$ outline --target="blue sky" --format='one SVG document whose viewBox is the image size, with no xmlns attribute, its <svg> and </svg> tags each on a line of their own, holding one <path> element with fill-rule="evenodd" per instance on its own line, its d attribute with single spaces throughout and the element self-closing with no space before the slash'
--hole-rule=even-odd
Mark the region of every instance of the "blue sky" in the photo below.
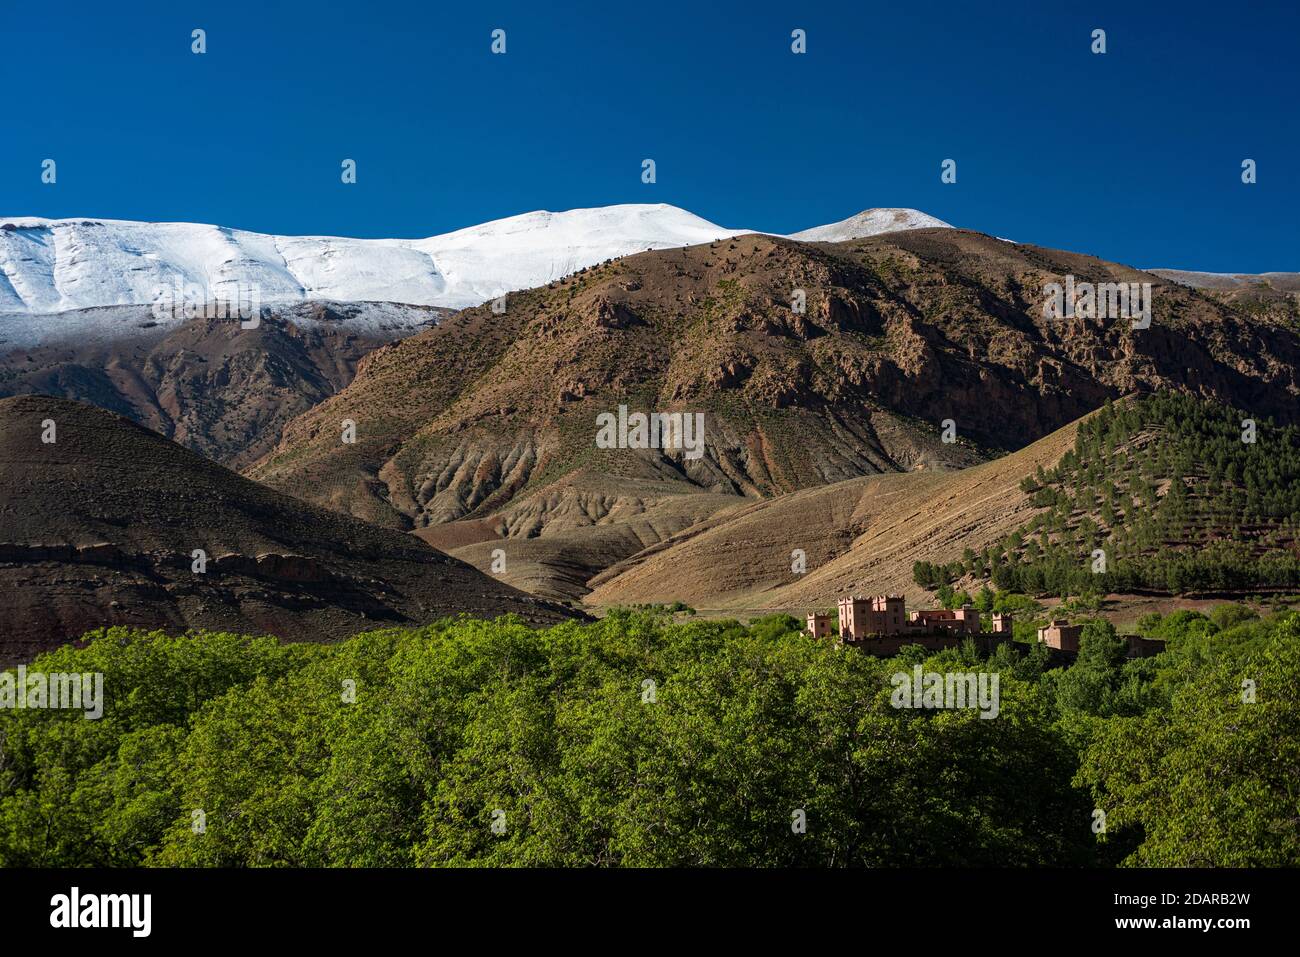
<svg viewBox="0 0 1300 957">
<path fill-rule="evenodd" d="M 912 206 L 963 227 L 1137 265 L 1251 272 L 1300 269 L 1300 64 L 1296 3 L 953 3 L 679 2 L 627 3 L 247 2 L 19 3 L 0 1 L 0 80 L 6 93 L 0 156 L 0 215 L 198 221 L 284 234 L 418 237 L 525 211 L 636 202 L 671 202 L 725 226 L 787 232 L 835 220 L 872 206 Z M 358 183 L 340 183 L 342 159 L 358 161 Z M 490 54 L 490 32 L 507 30 L 507 54 Z M 207 30 L 208 53 L 189 52 L 194 27 Z M 1091 54 L 1091 30 L 1106 29 L 1108 53 Z M 808 53 L 791 54 L 790 32 L 807 30 Z M 1258 161 L 1258 183 L 1240 183 L 1244 158 Z M 58 162 L 57 184 L 39 182 L 44 158 Z M 940 183 L 940 163 L 957 160 L 957 184 Z M 641 160 L 656 160 L 657 183 L 641 183 Z"/>
</svg>

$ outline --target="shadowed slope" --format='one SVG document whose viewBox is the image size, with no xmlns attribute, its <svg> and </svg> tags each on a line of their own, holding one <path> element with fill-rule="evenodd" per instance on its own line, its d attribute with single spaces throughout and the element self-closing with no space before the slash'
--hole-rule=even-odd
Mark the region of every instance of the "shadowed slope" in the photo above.
<svg viewBox="0 0 1300 957">
<path fill-rule="evenodd" d="M 104 624 L 130 624 L 179 630 L 196 627 L 268 633 L 291 639 L 332 639 L 387 623 L 424 622 L 458 612 L 492 615 L 514 612 L 539 622 L 553 622 L 569 614 L 564 608 L 531 598 L 409 537 L 313 506 L 250 481 L 110 412 L 60 399 L 28 396 L 0 400 L 0 614 L 7 631 L 0 655 L 6 661 L 22 660 Z M 193 572 L 194 550 L 206 554 L 206 571 Z M 41 441 L 52 427 L 55 442 Z"/>
<path fill-rule="evenodd" d="M 38 345 L 17 345 L 3 339 L 7 321 L 0 316 L 0 396 L 38 393 L 85 402 L 120 413 L 193 450 L 237 470 L 273 448 L 285 423 L 350 383 L 361 355 L 435 322 L 447 311 L 379 303 L 344 304 L 315 302 L 267 308 L 257 327 L 244 329 L 236 318 L 158 322 L 149 306 L 111 308 L 30 320 L 48 327 L 48 340 Z M 111 313 L 112 321 L 100 317 L 87 329 L 77 329 L 78 319 L 95 313 Z"/>
</svg>

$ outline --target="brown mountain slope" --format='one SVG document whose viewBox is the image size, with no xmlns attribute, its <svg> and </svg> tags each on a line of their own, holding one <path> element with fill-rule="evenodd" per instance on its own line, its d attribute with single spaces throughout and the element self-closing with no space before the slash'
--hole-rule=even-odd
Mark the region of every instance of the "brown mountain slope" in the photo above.
<svg viewBox="0 0 1300 957">
<path fill-rule="evenodd" d="M 760 235 L 631 256 L 509 298 L 504 315 L 487 306 L 464 311 L 437 328 L 376 351 L 361 361 L 353 385 L 291 422 L 275 450 L 246 471 L 253 477 L 371 521 L 406 530 L 490 518 L 494 536 L 552 541 L 537 565 L 566 565 L 550 593 L 571 595 L 581 574 L 634 544 L 627 537 L 611 552 L 606 525 L 639 514 L 650 486 L 661 499 L 665 482 L 682 493 L 764 498 L 873 474 L 959 467 L 979 462 L 990 450 L 1019 448 L 1131 390 L 1181 389 L 1290 419 L 1300 392 L 1300 337 L 1284 324 L 1245 316 L 1193 289 L 1095 258 L 1003 242 L 981 234 L 947 229 L 911 231 L 838 244 L 809 244 Z M 1151 329 L 1133 331 L 1128 320 L 1043 318 L 1043 286 L 1070 275 L 1082 280 L 1154 283 L 1154 320 Z M 706 422 L 703 456 L 690 460 L 681 451 L 597 448 L 597 415 L 616 412 L 621 403 L 632 412 L 702 412 Z M 603 536 L 598 548 L 556 545 L 559 536 Z M 950 418 L 966 444 L 943 444 L 939 429 Z M 463 547 L 482 551 L 481 524 Z M 806 312 L 790 308 L 796 289 L 806 294 Z M 347 422 L 356 424 L 356 443 L 341 441 Z"/>
<path fill-rule="evenodd" d="M 856 479 L 760 502 L 718 516 L 597 575 L 586 600 L 592 607 L 681 600 L 705 609 L 778 609 L 800 612 L 828 607 L 845 594 L 896 593 L 919 597 L 923 590 L 913 582 L 912 567 L 917 560 L 940 562 L 959 559 L 966 547 L 978 551 L 1022 525 L 1035 512 L 1018 483 L 1038 467 L 1051 468 L 1073 444 L 1078 423 L 1074 423 L 1022 449 L 996 460 L 957 472 L 886 475 Z M 792 572 L 792 551 L 804 550 L 806 573 Z"/>
<path fill-rule="evenodd" d="M 196 319 L 159 325 L 148 306 L 112 308 L 116 321 L 131 327 L 132 332 L 108 337 L 50 337 L 50 343 L 33 348 L 7 349 L 0 339 L 0 395 L 43 394 L 87 402 L 128 417 L 231 468 L 242 468 L 273 448 L 285 423 L 350 383 L 361 355 L 412 331 L 391 321 L 395 313 L 408 323 L 425 315 L 431 325 L 449 310 L 381 304 L 305 303 L 268 307 L 258 328 L 242 329 L 237 320 Z M 53 315 L 47 319 L 53 329 L 68 319 Z"/>
<path fill-rule="evenodd" d="M 1227 305 L 1253 322 L 1264 322 L 1285 326 L 1300 331 L 1300 273 L 1221 274 L 1160 269 L 1151 271 L 1178 284 L 1198 289 L 1207 297 Z"/>
<path fill-rule="evenodd" d="M 43 395 L 0 399 L 0 618 L 5 624 L 0 661 L 21 661 L 101 625 L 126 624 L 172 629 L 207 628 L 273 634 L 289 639 L 326 640 L 391 623 L 425 622 L 460 611 L 492 616 L 513 611 L 537 622 L 552 622 L 571 612 L 523 594 L 410 537 L 315 507 L 251 482 L 113 413 Z M 203 573 L 192 570 L 196 548 L 207 554 Z M 56 442 L 41 441 L 51 422 Z"/>
<path fill-rule="evenodd" d="M 1278 272 L 1255 274 L 1237 274 L 1211 273 L 1173 269 L 1152 269 L 1152 273 L 1190 287 L 1217 290 L 1230 290 L 1251 287 L 1260 287 L 1286 293 L 1300 293 L 1300 273 L 1292 272 Z"/>
<path fill-rule="evenodd" d="M 721 511 L 754 501 L 737 495 L 682 490 L 684 483 L 623 480 L 586 472 L 562 479 L 488 517 L 453 522 L 421 528 L 414 533 L 427 542 L 485 571 L 492 569 L 494 557 L 504 561 L 499 578 L 514 586 L 539 595 L 567 600 L 578 599 L 588 591 L 587 581 L 600 571 Z"/>
</svg>

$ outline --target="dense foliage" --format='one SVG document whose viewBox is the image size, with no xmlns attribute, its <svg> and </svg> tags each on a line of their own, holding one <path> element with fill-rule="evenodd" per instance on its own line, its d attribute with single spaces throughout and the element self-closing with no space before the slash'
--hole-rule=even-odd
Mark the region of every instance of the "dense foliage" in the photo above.
<svg viewBox="0 0 1300 957">
<path fill-rule="evenodd" d="M 912 572 L 917 583 L 932 590 L 967 575 L 991 581 L 997 588 L 1034 594 L 1240 592 L 1300 588 L 1300 428 L 1275 424 L 1226 407 L 1171 392 L 1108 405 L 1079 426 L 1075 446 L 1055 467 L 1025 478 L 1021 487 L 1042 510 L 1026 525 L 980 553 L 968 549 L 961 559 L 945 563 L 917 562 Z M 1104 567 L 1096 561 L 1104 552 Z"/>
<path fill-rule="evenodd" d="M 116 627 L 37 659 L 31 670 L 103 673 L 106 702 L 101 720 L 54 710 L 0 710 L 0 863 L 7 865 L 359 866 L 494 865 L 1076 865 L 1101 862 L 1279 864 L 1300 862 L 1294 770 L 1300 757 L 1300 643 L 1292 616 L 1260 621 L 1241 608 L 1216 622 L 1198 615 L 1145 621 L 1170 641 L 1161 657 L 1127 663 L 1109 625 L 1093 623 L 1076 665 L 1046 669 L 1046 655 L 1005 649 L 984 661 L 970 648 L 929 656 L 918 647 L 886 660 L 809 639 L 784 615 L 749 624 L 695 620 L 683 625 L 653 611 L 617 612 L 597 623 L 533 630 L 512 619 L 447 621 L 426 628 L 372 632 L 334 645 L 295 645 L 225 634 L 170 637 Z M 1001 711 L 991 720 L 972 710 L 908 710 L 892 707 L 890 676 L 918 664 L 935 671 L 997 671 Z M 1243 704 L 1239 688 L 1246 677 L 1257 683 L 1257 702 Z M 1093 833 L 1096 807 L 1110 815 L 1106 834 Z M 791 826 L 802 811 L 806 834 Z"/>
</svg>

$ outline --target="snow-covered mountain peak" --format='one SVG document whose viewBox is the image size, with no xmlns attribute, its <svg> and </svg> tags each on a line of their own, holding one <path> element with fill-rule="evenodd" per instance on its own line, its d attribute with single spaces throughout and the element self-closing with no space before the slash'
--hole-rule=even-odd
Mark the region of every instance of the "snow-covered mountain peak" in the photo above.
<svg viewBox="0 0 1300 957">
<path fill-rule="evenodd" d="M 951 228 L 950 224 L 917 210 L 908 208 L 871 208 L 863 211 L 842 221 L 812 228 L 791 234 L 788 238 L 812 242 L 838 242 L 898 231 L 923 228 Z"/>
<path fill-rule="evenodd" d="M 342 301 L 388 301 L 457 308 L 477 304 L 508 291 L 537 286 L 603 260 L 645 250 L 691 245 L 737 234 L 669 205 L 624 205 L 562 212 L 532 212 L 423 239 L 359 239 L 319 236 L 276 236 L 204 224 L 134 222 L 103 219 L 46 219 L 22 216 L 0 220 L 0 313 L 50 313 L 112 305 L 149 304 L 158 301 L 160 291 L 194 286 L 217 298 L 232 285 L 255 286 L 262 304 L 319 299 Z"/>
<path fill-rule="evenodd" d="M 509 292 L 539 286 L 606 260 L 648 250 L 690 246 L 759 230 L 723 228 L 681 208 L 666 204 L 627 204 L 556 212 L 534 211 L 421 239 L 361 239 L 325 236 L 280 236 L 199 223 L 157 223 L 88 218 L 54 220 L 28 216 L 0 218 L 0 324 L 0 340 L 15 341 L 13 324 L 35 316 L 191 299 L 245 301 L 250 293 L 263 305 L 309 301 L 378 302 L 457 308 L 475 305 Z M 793 234 L 793 240 L 839 241 L 903 229 L 947 225 L 913 209 L 871 209 L 843 221 Z M 21 338 L 41 340 L 39 327 Z"/>
</svg>

